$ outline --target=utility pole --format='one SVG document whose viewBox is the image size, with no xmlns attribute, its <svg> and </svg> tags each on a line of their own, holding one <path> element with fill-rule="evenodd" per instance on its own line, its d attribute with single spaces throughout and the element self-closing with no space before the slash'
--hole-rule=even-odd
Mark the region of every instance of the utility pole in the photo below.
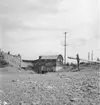
<svg viewBox="0 0 100 105">
<path fill-rule="evenodd" d="M 90 65 L 91 68 L 91 61 L 90 63 L 91 57 L 90 52 L 88 52 L 88 62 Z"/>
<path fill-rule="evenodd" d="M 88 60 L 90 60 L 90 52 L 88 52 Z"/>
<path fill-rule="evenodd" d="M 66 40 L 66 36 L 67 32 L 64 32 L 65 36 L 64 48 L 64 64 L 66 64 L 66 45 L 67 47 Z"/>
<path fill-rule="evenodd" d="M 93 60 L 93 49 L 91 55 L 91 60 Z"/>
</svg>

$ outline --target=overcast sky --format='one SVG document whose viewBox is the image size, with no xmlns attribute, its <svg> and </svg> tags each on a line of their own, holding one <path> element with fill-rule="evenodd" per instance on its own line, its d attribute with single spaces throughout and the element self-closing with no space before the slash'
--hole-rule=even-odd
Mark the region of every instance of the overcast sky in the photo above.
<svg viewBox="0 0 100 105">
<path fill-rule="evenodd" d="M 99 49 L 100 47 L 100 37 L 99 39 L 100 32 L 99 23 L 100 23 L 99 19 L 100 7 L 100 0 L 0 0 L 0 45 L 1 49 L 5 51 L 9 51 L 13 54 L 17 54 L 20 53 L 23 59 L 37 59 L 39 55 L 61 54 L 63 55 L 64 53 L 64 46 L 63 48 L 64 42 L 64 31 L 69 32 L 67 33 L 68 49 L 68 56 L 76 56 L 76 53 L 79 53 L 81 58 L 87 58 L 88 54 L 89 51 L 90 53 L 93 49 L 94 51 L 95 57 L 99 55 L 100 51 Z"/>
</svg>

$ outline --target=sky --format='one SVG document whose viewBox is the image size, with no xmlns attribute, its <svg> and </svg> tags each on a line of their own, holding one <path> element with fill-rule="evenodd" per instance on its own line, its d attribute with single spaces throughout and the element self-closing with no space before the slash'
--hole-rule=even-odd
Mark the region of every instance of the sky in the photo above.
<svg viewBox="0 0 100 105">
<path fill-rule="evenodd" d="M 10 51 L 13 54 L 21 54 L 22 58 L 24 59 L 28 59 L 32 60 L 36 59 L 41 55 L 51 55 L 60 54 L 64 55 L 64 32 L 68 32 L 67 35 L 67 46 L 68 44 L 67 51 L 67 55 L 75 57 L 78 52 L 80 56 L 80 57 L 86 59 L 87 59 L 88 55 L 88 52 L 92 52 L 93 49 L 94 53 L 94 58 L 98 57 L 99 56 L 100 58 L 100 30 L 99 26 L 100 22 L 99 16 L 100 12 L 100 0 L 0 0 L 0 49 L 6 52 Z"/>
</svg>

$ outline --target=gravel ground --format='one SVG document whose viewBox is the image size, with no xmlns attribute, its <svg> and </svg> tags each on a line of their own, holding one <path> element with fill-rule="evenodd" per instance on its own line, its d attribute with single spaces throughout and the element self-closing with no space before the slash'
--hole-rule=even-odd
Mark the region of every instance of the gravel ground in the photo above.
<svg viewBox="0 0 100 105">
<path fill-rule="evenodd" d="M 0 105 L 100 105 L 100 73 L 96 72 L 87 72 L 80 76 L 68 76 L 68 74 L 60 74 L 56 76 L 59 76 L 59 79 L 39 80 L 28 79 L 24 80 L 18 80 L 16 79 L 11 81 L 4 84 L 0 84 Z M 49 74 L 46 74 L 47 78 Z"/>
</svg>

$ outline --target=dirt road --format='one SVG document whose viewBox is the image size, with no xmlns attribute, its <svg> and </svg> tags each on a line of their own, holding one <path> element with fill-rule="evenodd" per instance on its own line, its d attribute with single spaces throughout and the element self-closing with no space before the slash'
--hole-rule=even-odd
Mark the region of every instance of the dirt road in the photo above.
<svg viewBox="0 0 100 105">
<path fill-rule="evenodd" d="M 91 71 L 87 72 L 69 72 L 53 73 L 49 73 L 41 75 L 36 74 L 22 73 L 2 73 L 0 76 L 1 80 L 0 87 L 0 101 L 2 104 L 0 105 L 100 105 L 100 73 L 96 71 L 89 72 Z"/>
</svg>

